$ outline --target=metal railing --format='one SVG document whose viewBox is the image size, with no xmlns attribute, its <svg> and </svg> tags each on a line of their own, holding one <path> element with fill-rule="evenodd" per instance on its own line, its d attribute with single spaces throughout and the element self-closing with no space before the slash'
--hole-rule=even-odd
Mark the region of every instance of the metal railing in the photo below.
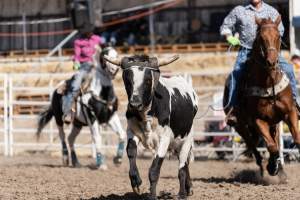
<svg viewBox="0 0 300 200">
<path fill-rule="evenodd" d="M 31 73 L 26 74 L 0 74 L 0 77 L 3 81 L 3 86 L 0 87 L 0 91 L 3 92 L 3 115 L 0 115 L 1 119 L 3 119 L 3 126 L 0 130 L 4 135 L 3 140 L 0 144 L 4 146 L 4 155 L 11 156 L 14 154 L 14 148 L 48 149 L 60 149 L 60 144 L 54 141 L 58 133 L 52 119 L 49 126 L 42 131 L 48 134 L 48 142 L 39 143 L 35 142 L 30 142 L 16 141 L 15 138 L 18 134 L 24 134 L 35 133 L 36 129 L 35 127 L 18 127 L 14 121 L 23 120 L 27 122 L 37 121 L 37 115 L 33 115 L 27 114 L 27 115 L 15 113 L 15 108 L 19 106 L 45 106 L 49 105 L 49 98 L 47 101 L 27 100 L 20 100 L 16 99 L 17 93 L 29 93 L 48 94 L 50 97 L 54 89 L 54 79 L 59 80 L 64 80 L 70 77 L 71 74 Z M 223 132 L 205 132 L 202 124 L 210 120 L 220 121 L 224 120 L 224 116 L 214 116 L 210 114 L 194 121 L 194 133 L 195 137 L 222 136 L 235 137 L 239 135 L 233 131 Z M 205 93 L 209 91 L 215 92 L 224 90 L 222 86 L 202 87 L 199 86 L 195 88 L 197 92 L 205 94 L 201 98 L 199 104 L 199 111 L 198 116 L 210 105 L 212 104 L 211 101 L 204 100 L 209 96 Z M 235 158 L 245 149 L 233 144 L 232 147 L 199 147 L 195 148 L 195 151 L 230 151 L 234 152 Z M 41 80 L 47 79 L 48 84 L 44 85 L 43 87 L 39 86 L 38 87 L 28 86 L 20 83 L 32 78 L 38 78 Z M 191 74 L 184 74 L 184 76 L 192 82 L 192 77 L 202 76 L 206 74 L 193 73 Z M 103 144 L 102 149 L 108 149 L 115 148 L 115 144 Z M 79 144 L 76 147 L 85 148 L 91 148 L 91 144 L 87 143 Z M 125 113 L 120 113 L 122 123 L 125 128 L 126 123 Z M 289 152 L 294 150 L 288 149 L 283 149 L 282 135 L 281 140 L 281 152 Z M 101 135 L 109 135 L 113 134 L 112 131 L 101 131 Z M 85 128 L 82 132 L 85 134 L 89 133 L 89 129 Z M 115 89 L 120 92 L 123 90 L 120 86 Z M 120 106 L 125 106 L 127 102 L 123 102 Z M 260 149 L 260 151 L 266 151 L 265 147 Z M 14 84 L 16 80 L 20 84 Z M 70 129 L 66 129 L 66 133 L 70 131 Z M 282 124 L 280 130 L 282 134 Z"/>
</svg>

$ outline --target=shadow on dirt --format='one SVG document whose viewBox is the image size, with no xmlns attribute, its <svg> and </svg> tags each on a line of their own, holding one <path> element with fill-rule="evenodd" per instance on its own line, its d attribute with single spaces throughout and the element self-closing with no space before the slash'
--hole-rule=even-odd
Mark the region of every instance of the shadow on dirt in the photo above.
<svg viewBox="0 0 300 200">
<path fill-rule="evenodd" d="M 149 200 L 149 193 L 145 193 L 140 195 L 139 196 L 134 193 L 130 192 L 132 193 L 127 193 L 123 195 L 119 195 L 113 194 L 107 196 L 93 197 L 89 199 L 83 199 L 86 200 Z M 168 200 L 174 199 L 174 197 L 171 193 L 167 192 L 161 191 L 157 199 Z"/>
<path fill-rule="evenodd" d="M 76 167 L 70 166 L 72 165 L 66 166 L 65 166 L 61 164 L 41 164 L 40 166 L 51 168 L 71 168 L 75 169 L 86 168 L 92 170 L 97 170 L 99 169 L 95 164 L 81 165 Z M 35 164 L 34 166 L 36 166 Z"/>
<path fill-rule="evenodd" d="M 103 196 L 103 195 L 99 197 L 93 197 L 89 199 L 83 199 L 86 200 L 146 200 L 150 199 L 147 197 L 150 196 L 146 193 L 139 196 L 134 193 L 127 193 L 123 195 L 121 195 L 111 194 L 107 196 Z"/>
<path fill-rule="evenodd" d="M 237 184 L 242 183 L 258 185 L 269 185 L 271 184 L 270 181 L 260 176 L 259 171 L 251 170 L 243 170 L 232 174 L 231 177 L 220 177 L 200 178 L 192 178 L 192 181 L 195 182 L 200 181 L 206 183 L 212 183 L 219 184 L 224 183 Z M 177 179 L 177 177 L 160 177 L 163 179 Z"/>
<path fill-rule="evenodd" d="M 228 183 L 235 184 L 242 183 L 247 184 L 262 185 L 267 186 L 265 185 L 270 185 L 271 183 L 263 177 L 260 176 L 259 171 L 255 170 L 243 170 L 238 172 L 231 174 L 233 175 L 229 178 L 223 177 L 217 177 L 193 179 L 193 181 L 200 181 L 208 183 L 217 183 L 215 184 Z"/>
<path fill-rule="evenodd" d="M 43 164 L 39 166 L 41 166 L 51 168 L 65 168 L 67 167 L 60 164 Z"/>
</svg>

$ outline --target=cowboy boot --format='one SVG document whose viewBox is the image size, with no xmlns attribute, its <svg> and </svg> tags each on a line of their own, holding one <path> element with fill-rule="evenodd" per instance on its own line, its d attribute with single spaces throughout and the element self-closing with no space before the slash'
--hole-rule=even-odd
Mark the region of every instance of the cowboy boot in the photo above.
<svg viewBox="0 0 300 200">
<path fill-rule="evenodd" d="M 228 125 L 232 127 L 233 127 L 237 124 L 236 109 L 233 107 L 231 107 L 225 118 L 225 121 L 227 124 Z"/>
</svg>

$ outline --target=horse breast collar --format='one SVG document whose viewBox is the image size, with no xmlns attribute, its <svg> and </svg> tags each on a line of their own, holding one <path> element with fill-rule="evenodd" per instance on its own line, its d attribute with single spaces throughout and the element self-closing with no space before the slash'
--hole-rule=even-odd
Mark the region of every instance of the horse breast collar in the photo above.
<svg viewBox="0 0 300 200">
<path fill-rule="evenodd" d="M 253 96 L 264 97 L 268 97 L 276 95 L 280 92 L 284 90 L 289 84 L 289 80 L 286 74 L 284 72 L 283 75 L 279 83 L 277 83 L 274 87 L 264 88 L 259 87 L 255 86 L 247 88 L 246 91 L 246 96 Z M 274 92 L 273 90 L 274 88 Z"/>
</svg>

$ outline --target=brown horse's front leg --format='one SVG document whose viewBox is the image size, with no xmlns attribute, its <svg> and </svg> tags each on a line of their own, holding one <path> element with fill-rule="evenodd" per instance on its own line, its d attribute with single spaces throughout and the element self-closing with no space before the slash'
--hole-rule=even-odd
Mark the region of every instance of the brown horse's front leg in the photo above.
<svg viewBox="0 0 300 200">
<path fill-rule="evenodd" d="M 277 134 L 276 133 L 276 129 L 273 131 L 275 131 L 274 134 L 271 134 L 270 131 L 270 127 L 268 123 L 262 120 L 258 119 L 255 120 L 256 124 L 265 141 L 267 145 L 267 148 L 270 154 L 269 161 L 267 167 L 267 169 L 270 175 L 274 176 L 278 174 L 278 173 L 282 168 L 280 161 L 279 155 L 279 151 L 277 142 L 276 138 Z"/>
<path fill-rule="evenodd" d="M 255 122 L 259 130 L 263 137 L 265 142 L 266 142 L 267 148 L 270 153 L 274 153 L 278 152 L 278 147 L 276 143 L 275 136 L 275 135 L 272 136 L 270 132 L 270 127 L 268 123 L 262 120 L 258 119 L 257 118 Z"/>
<path fill-rule="evenodd" d="M 249 126 L 247 129 L 244 123 L 239 123 L 235 128 L 236 130 L 239 134 L 244 140 L 247 146 L 248 150 L 245 151 L 251 150 L 254 155 L 256 160 L 256 164 L 259 166 L 261 175 L 263 178 L 264 170 L 262 163 L 263 158 L 262 157 L 258 151 L 257 148 L 259 138 L 260 138 L 256 130 L 253 130 L 253 128 Z M 252 134 L 250 133 L 251 131 L 252 133 Z"/>
</svg>

